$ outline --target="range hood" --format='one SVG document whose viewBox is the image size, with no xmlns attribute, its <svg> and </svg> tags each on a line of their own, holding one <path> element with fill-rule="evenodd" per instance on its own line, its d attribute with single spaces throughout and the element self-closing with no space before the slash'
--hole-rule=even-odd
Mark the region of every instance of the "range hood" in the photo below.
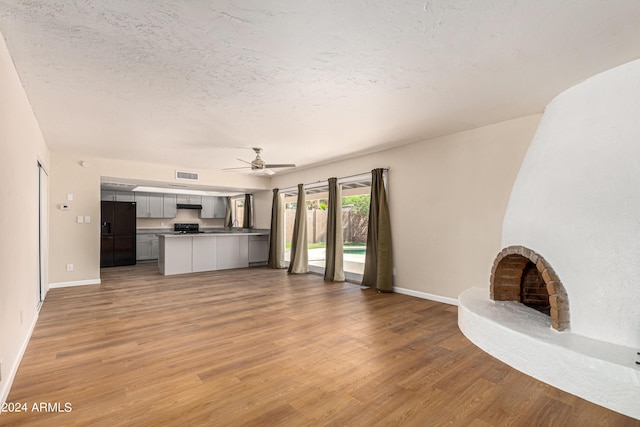
<svg viewBox="0 0 640 427">
<path fill-rule="evenodd" d="M 189 209 L 200 210 L 202 209 L 202 205 L 200 204 L 177 204 L 176 208 L 179 209 Z"/>
</svg>

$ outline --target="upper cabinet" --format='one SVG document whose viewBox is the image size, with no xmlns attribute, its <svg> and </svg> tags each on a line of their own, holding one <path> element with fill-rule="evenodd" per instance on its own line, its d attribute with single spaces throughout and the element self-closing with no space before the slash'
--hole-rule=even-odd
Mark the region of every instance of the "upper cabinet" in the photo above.
<svg viewBox="0 0 640 427">
<path fill-rule="evenodd" d="M 163 218 L 175 218 L 177 214 L 176 208 L 177 200 L 177 196 L 174 194 L 163 194 Z"/>
<path fill-rule="evenodd" d="M 202 196 L 202 209 L 200 212 L 200 218 L 225 218 L 226 210 L 226 201 L 224 197 Z"/>
<path fill-rule="evenodd" d="M 139 192 L 105 191 L 101 191 L 101 200 L 106 201 L 119 201 L 136 202 L 136 214 L 137 218 L 175 218 L 177 214 L 177 204 L 203 205 L 200 213 L 200 218 L 209 219 L 224 219 L 226 214 L 226 197 L 167 194 Z"/>
<path fill-rule="evenodd" d="M 185 204 L 200 205 L 202 202 L 202 196 L 194 195 L 187 195 L 179 194 L 181 195 L 177 195 L 177 204 Z"/>
<path fill-rule="evenodd" d="M 112 201 L 131 202 L 135 202 L 134 194 L 133 192 L 111 191 L 101 191 L 101 201 Z"/>
<path fill-rule="evenodd" d="M 108 191 L 102 190 L 101 193 L 101 201 L 115 201 L 115 191 Z"/>
<path fill-rule="evenodd" d="M 151 193 L 147 193 L 135 192 L 135 199 L 137 206 L 136 218 L 176 218 L 176 196 L 171 194 Z"/>
<path fill-rule="evenodd" d="M 163 199 L 162 194 L 156 193 L 147 193 L 135 192 L 135 200 L 137 204 L 136 215 L 139 218 L 163 218 Z"/>
</svg>

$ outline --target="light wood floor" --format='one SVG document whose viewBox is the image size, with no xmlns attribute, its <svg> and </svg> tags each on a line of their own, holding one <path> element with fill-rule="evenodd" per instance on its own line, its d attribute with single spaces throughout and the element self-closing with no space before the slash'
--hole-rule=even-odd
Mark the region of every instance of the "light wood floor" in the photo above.
<svg viewBox="0 0 640 427">
<path fill-rule="evenodd" d="M 627 426 L 639 422 L 560 391 L 516 371 L 479 350 L 458 331 L 456 307 L 398 294 L 378 294 L 349 283 L 326 283 L 317 275 L 287 275 L 285 271 L 257 268 L 164 277 L 158 274 L 154 265 L 103 269 L 103 285 L 50 290 L 7 402 L 49 402 L 72 403 L 71 413 L 0 414 L 0 424 L 51 426 L 72 425 L 112 426 L 121 425 L 150 426 L 171 425 L 330 426 L 431 426 L 448 425 L 471 426 Z"/>
</svg>

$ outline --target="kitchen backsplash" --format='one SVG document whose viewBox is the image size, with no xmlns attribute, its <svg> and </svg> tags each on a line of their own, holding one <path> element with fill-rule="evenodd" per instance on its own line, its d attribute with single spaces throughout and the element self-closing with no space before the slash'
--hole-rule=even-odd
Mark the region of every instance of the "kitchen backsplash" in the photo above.
<svg viewBox="0 0 640 427">
<path fill-rule="evenodd" d="M 182 209 L 178 209 L 176 218 L 137 218 L 137 228 L 173 228 L 174 223 L 195 223 L 199 224 L 201 228 L 208 227 L 224 227 L 224 219 L 203 219 L 199 218 L 199 210 Z"/>
</svg>

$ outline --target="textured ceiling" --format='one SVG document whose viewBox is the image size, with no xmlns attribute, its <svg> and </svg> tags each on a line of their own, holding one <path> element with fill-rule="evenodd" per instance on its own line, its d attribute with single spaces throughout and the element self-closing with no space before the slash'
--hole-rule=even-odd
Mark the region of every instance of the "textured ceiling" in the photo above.
<svg viewBox="0 0 640 427">
<path fill-rule="evenodd" d="M 235 158 L 253 159 L 252 146 L 264 147 L 263 159 L 272 163 L 296 163 L 303 166 L 424 139 L 539 112 L 559 92 L 596 73 L 640 57 L 640 1 L 542 0 L 305 1 L 299 0 L 263 1 L 0 0 L 0 27 L 49 146 L 56 151 L 213 169 L 242 166 Z"/>
</svg>

